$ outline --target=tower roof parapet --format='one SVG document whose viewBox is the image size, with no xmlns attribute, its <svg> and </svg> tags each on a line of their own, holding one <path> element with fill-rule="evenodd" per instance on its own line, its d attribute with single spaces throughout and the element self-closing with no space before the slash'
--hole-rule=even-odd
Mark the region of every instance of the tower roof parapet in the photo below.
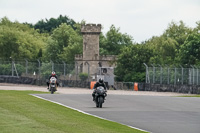
<svg viewBox="0 0 200 133">
<path fill-rule="evenodd" d="M 75 54 L 75 60 L 83 60 L 83 58 L 82 54 Z"/>
<path fill-rule="evenodd" d="M 101 24 L 96 24 L 98 25 L 94 24 L 85 24 L 87 25 L 82 25 L 81 27 L 81 31 L 83 34 L 86 33 L 90 33 L 93 34 L 91 33 L 98 34 L 96 33 L 100 34 L 101 30 Z"/>
</svg>

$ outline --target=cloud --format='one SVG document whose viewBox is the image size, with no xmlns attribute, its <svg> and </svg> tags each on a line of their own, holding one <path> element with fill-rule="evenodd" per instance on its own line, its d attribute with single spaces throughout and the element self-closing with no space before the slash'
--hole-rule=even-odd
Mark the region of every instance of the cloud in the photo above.
<svg viewBox="0 0 200 133">
<path fill-rule="evenodd" d="M 184 23 L 189 26 L 195 26 L 195 22 L 199 21 L 200 17 L 199 13 L 200 11 L 200 0 L 122 0 L 83 0 L 59 0 L 55 1 L 51 0 L 16 0 L 18 1 L 10 0 L 0 0 L 0 18 L 6 16 L 12 21 L 18 20 L 20 22 L 24 22 L 35 23 L 42 19 L 48 19 L 52 17 L 56 18 L 60 15 L 65 15 L 73 19 L 77 22 L 84 20 L 88 23 L 98 23 L 102 24 L 104 28 L 103 31 L 104 33 L 108 31 L 110 26 L 113 24 L 118 28 L 120 27 L 121 32 L 126 33 L 132 36 L 136 40 L 134 41 L 140 42 L 155 36 L 162 34 L 172 20 L 177 21 L 183 20 Z"/>
</svg>

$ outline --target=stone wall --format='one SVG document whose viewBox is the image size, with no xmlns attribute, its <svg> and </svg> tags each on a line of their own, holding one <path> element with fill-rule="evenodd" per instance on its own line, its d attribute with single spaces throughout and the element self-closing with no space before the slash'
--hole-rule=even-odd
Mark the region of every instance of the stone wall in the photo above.
<svg viewBox="0 0 200 133">
<path fill-rule="evenodd" d="M 117 56 L 115 55 L 101 55 L 99 58 L 99 62 L 101 63 L 102 67 L 115 67 L 115 62 L 117 58 Z"/>
<path fill-rule="evenodd" d="M 40 86 L 47 86 L 46 82 L 48 81 L 44 79 L 42 79 L 38 80 L 38 79 L 27 77 L 20 77 L 4 76 L 0 76 L 0 83 L 6 83 L 21 84 L 37 85 Z M 59 80 L 60 86 L 65 87 L 73 87 L 86 88 L 90 88 L 90 82 L 86 81 L 76 80 Z"/>
<path fill-rule="evenodd" d="M 98 70 L 97 68 L 101 66 L 104 67 L 115 67 L 115 62 L 117 58 L 115 55 L 105 55 L 99 56 L 99 60 L 83 60 L 83 55 L 79 54 L 76 54 L 75 57 L 76 62 L 78 66 L 78 71 L 81 72 L 81 67 L 83 64 L 83 72 L 88 73 L 88 65 L 89 63 L 90 71 L 90 75 L 95 74 L 99 71 Z"/>
<path fill-rule="evenodd" d="M 20 77 L 6 76 L 0 76 L 0 83 L 9 83 L 20 84 L 24 84 L 37 85 L 37 82 L 38 80 L 34 78 L 26 77 Z"/>
</svg>

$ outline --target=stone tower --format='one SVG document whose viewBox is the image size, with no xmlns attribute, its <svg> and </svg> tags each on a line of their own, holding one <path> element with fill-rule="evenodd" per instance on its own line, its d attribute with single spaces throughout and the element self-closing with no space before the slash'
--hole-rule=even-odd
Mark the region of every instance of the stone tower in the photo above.
<svg viewBox="0 0 200 133">
<path fill-rule="evenodd" d="M 98 25 L 92 24 L 88 24 L 86 25 L 82 25 L 81 30 L 81 31 L 83 35 L 83 72 L 88 72 L 88 62 L 90 65 L 90 74 L 95 74 L 96 72 L 96 68 L 98 67 L 99 57 L 99 36 L 101 32 L 101 26 L 99 23 Z"/>
<path fill-rule="evenodd" d="M 99 24 L 87 24 L 81 26 L 81 32 L 83 36 L 83 54 L 81 55 L 75 55 L 76 67 L 76 71 L 79 71 L 76 73 L 84 72 L 82 73 L 87 73 L 91 76 L 96 76 L 98 73 L 98 68 L 103 66 L 105 67 L 109 67 L 113 66 L 109 63 L 112 62 L 114 59 L 115 61 L 115 56 L 111 55 L 104 55 L 100 56 L 99 53 L 99 36 L 101 32 L 101 25 Z"/>
</svg>

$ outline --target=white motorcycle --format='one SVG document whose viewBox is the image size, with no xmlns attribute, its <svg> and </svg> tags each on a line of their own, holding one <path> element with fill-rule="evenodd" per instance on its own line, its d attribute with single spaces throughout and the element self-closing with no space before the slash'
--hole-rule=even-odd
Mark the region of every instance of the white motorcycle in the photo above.
<svg viewBox="0 0 200 133">
<path fill-rule="evenodd" d="M 49 83 L 50 88 L 49 86 L 50 89 L 49 90 L 51 93 L 52 95 L 56 90 L 57 92 L 57 79 L 55 77 L 51 77 L 50 80 L 50 85 Z"/>
</svg>

